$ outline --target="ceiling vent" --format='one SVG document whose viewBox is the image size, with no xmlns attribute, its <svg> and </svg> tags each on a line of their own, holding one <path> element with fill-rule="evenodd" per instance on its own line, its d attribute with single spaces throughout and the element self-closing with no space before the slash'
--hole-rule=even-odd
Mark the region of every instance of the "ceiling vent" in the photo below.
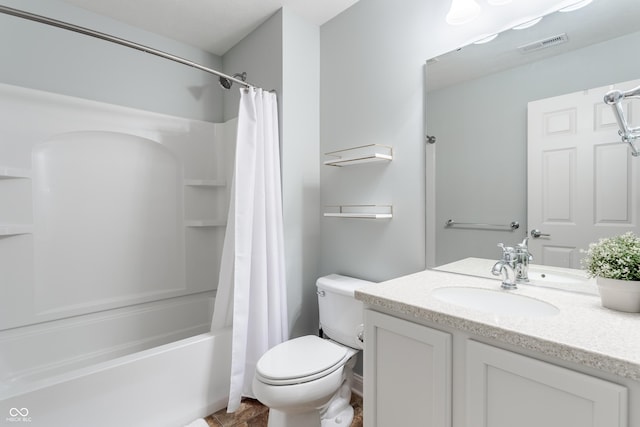
<svg viewBox="0 0 640 427">
<path fill-rule="evenodd" d="M 550 37 L 534 42 L 523 45 L 518 47 L 518 50 L 523 53 L 527 53 L 543 49 L 561 44 L 568 42 L 568 37 L 566 33 L 563 33 L 558 35 Z"/>
</svg>

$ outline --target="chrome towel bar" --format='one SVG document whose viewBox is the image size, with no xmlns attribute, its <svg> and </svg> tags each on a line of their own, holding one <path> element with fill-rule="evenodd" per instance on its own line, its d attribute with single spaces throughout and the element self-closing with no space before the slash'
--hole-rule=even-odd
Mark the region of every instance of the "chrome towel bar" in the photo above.
<svg viewBox="0 0 640 427">
<path fill-rule="evenodd" d="M 462 228 L 496 229 L 505 229 L 511 231 L 517 230 L 520 225 L 518 221 L 513 221 L 508 224 L 499 224 L 477 223 L 470 223 L 458 222 L 450 219 L 445 223 L 445 227 L 459 226 Z"/>
</svg>

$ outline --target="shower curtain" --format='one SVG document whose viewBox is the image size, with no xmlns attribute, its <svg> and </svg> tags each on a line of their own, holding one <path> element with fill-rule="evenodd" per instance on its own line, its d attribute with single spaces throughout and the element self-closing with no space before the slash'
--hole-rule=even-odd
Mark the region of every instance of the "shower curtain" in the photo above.
<svg viewBox="0 0 640 427">
<path fill-rule="evenodd" d="M 277 103 L 275 94 L 255 88 L 241 89 L 235 162 L 226 233 L 224 242 L 218 287 L 212 323 L 212 330 L 233 326 L 231 379 L 228 412 L 233 412 L 239 407 L 242 396 L 253 397 L 252 382 L 257 361 L 268 349 L 288 339 L 288 321 L 286 301 L 281 187 Z"/>
</svg>

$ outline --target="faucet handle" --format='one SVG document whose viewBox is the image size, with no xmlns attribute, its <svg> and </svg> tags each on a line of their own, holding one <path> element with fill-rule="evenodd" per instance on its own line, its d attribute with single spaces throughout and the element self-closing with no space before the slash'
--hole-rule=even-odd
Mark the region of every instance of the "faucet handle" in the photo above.
<svg viewBox="0 0 640 427">
<path fill-rule="evenodd" d="M 524 239 L 521 243 L 517 245 L 519 247 L 517 248 L 528 250 L 528 242 L 529 238 L 528 236 L 524 238 Z"/>
<path fill-rule="evenodd" d="M 504 243 L 499 243 L 497 246 L 501 248 L 503 252 L 503 260 L 508 261 L 512 261 L 515 255 L 515 250 L 513 247 L 505 246 Z"/>
<path fill-rule="evenodd" d="M 517 252 L 520 254 L 526 255 L 528 261 L 533 261 L 533 255 L 529 252 L 528 245 L 528 244 L 529 236 L 525 237 L 523 241 L 517 245 Z"/>
</svg>

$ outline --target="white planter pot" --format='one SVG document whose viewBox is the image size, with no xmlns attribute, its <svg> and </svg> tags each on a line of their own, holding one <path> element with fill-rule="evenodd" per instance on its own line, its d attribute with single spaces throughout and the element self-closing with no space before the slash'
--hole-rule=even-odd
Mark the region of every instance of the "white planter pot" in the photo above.
<svg viewBox="0 0 640 427">
<path fill-rule="evenodd" d="M 602 306 L 615 310 L 634 313 L 640 313 L 640 281 L 629 281 L 597 277 L 596 282 L 600 293 Z"/>
</svg>

